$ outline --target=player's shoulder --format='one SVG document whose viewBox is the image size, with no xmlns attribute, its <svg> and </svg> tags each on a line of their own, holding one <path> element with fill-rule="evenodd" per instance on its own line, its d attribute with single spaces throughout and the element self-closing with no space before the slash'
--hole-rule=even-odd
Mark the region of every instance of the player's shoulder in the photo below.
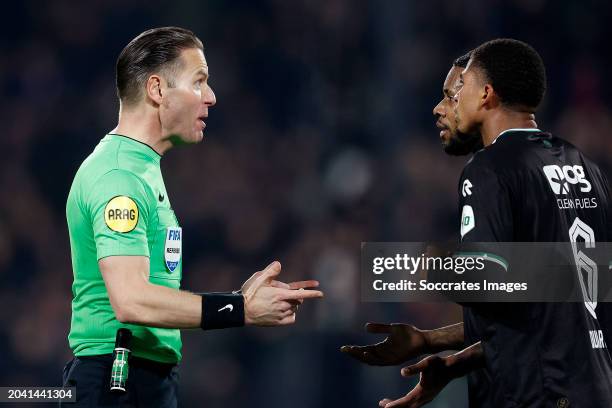
<svg viewBox="0 0 612 408">
<path fill-rule="evenodd" d="M 468 161 L 464 167 L 461 179 L 467 178 L 476 179 L 495 177 L 499 175 L 504 166 L 498 159 L 499 154 L 491 149 L 489 146 L 474 153 L 472 157 Z"/>
<path fill-rule="evenodd" d="M 513 129 L 502 132 L 492 144 L 475 153 L 465 167 L 465 172 L 480 174 L 493 174 L 503 177 L 516 175 L 541 162 L 542 150 L 564 150 L 573 154 L 578 152 L 576 148 L 562 139 L 556 137 L 549 133 L 538 130 Z"/>
</svg>

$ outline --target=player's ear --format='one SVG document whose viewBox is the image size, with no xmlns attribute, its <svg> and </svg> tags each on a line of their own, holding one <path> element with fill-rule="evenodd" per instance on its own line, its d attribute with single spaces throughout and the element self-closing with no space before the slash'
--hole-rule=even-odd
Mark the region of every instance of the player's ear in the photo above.
<svg viewBox="0 0 612 408">
<path fill-rule="evenodd" d="M 148 97 L 157 104 L 161 104 L 162 100 L 162 78 L 157 75 L 151 75 L 148 79 L 146 85 L 146 92 Z"/>
<path fill-rule="evenodd" d="M 485 108 L 491 109 L 497 106 L 499 102 L 499 99 L 494 89 L 491 84 L 485 84 L 482 91 L 481 96 L 480 105 Z"/>
</svg>

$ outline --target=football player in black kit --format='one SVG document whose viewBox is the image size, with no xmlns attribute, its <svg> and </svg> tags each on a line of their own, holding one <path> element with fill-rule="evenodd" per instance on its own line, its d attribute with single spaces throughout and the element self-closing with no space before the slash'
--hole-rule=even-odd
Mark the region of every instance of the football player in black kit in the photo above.
<svg viewBox="0 0 612 408">
<path fill-rule="evenodd" d="M 579 242 L 588 247 L 598 242 L 609 242 L 612 237 L 611 188 L 604 174 L 572 145 L 538 129 L 534 115 L 545 93 L 546 77 L 543 63 L 537 52 L 525 43 L 510 39 L 498 39 L 483 44 L 472 52 L 468 66 L 461 72 L 454 108 L 457 131 L 466 134 L 479 134 L 485 147 L 474 155 L 464 169 L 459 184 L 462 242 Z M 467 349 L 448 357 L 431 356 L 401 371 L 403 375 L 421 374 L 421 381 L 408 395 L 395 401 L 384 399 L 379 405 L 383 407 L 418 407 L 431 400 L 449 380 L 468 373 L 470 407 L 612 407 L 612 360 L 606 343 L 592 339 L 610 338 L 608 303 L 597 303 L 597 296 L 590 285 L 580 285 L 586 288 L 583 303 L 518 303 L 465 305 L 463 330 L 457 325 L 451 326 L 456 340 L 462 334 Z M 386 363 L 384 357 L 399 349 L 416 345 L 418 350 L 428 352 L 432 350 L 417 344 L 432 337 L 431 333 L 413 328 L 401 337 L 391 331 L 385 342 L 359 349 L 351 349 L 350 354 L 369 364 Z M 596 265 L 591 272 L 596 280 L 599 272 Z M 581 253 L 583 262 L 588 255 L 587 250 Z"/>
</svg>

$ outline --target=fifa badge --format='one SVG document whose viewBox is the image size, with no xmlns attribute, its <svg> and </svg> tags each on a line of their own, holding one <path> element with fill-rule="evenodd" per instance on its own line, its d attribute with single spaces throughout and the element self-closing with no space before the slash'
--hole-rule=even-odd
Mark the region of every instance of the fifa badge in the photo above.
<svg viewBox="0 0 612 408">
<path fill-rule="evenodd" d="M 166 233 L 166 238 L 165 242 L 164 255 L 165 263 L 168 269 L 169 273 L 173 273 L 178 266 L 181 258 L 182 244 L 182 227 L 168 227 Z"/>
</svg>

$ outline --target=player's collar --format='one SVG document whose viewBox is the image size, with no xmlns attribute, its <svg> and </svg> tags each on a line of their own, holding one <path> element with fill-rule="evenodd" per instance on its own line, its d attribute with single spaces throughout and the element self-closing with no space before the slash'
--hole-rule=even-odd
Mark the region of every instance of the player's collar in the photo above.
<svg viewBox="0 0 612 408">
<path fill-rule="evenodd" d="M 493 144 L 504 134 L 510 132 L 541 132 L 541 130 L 537 128 L 510 128 L 512 129 L 507 129 L 503 131 L 495 138 L 491 144 Z"/>
</svg>

